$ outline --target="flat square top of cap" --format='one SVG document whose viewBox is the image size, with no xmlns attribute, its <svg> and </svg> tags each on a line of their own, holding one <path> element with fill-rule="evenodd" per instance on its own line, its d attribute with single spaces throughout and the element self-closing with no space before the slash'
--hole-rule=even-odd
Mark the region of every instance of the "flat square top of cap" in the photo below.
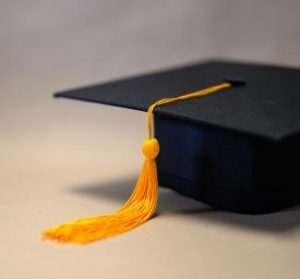
<svg viewBox="0 0 300 279">
<path fill-rule="evenodd" d="M 171 97 L 191 92 L 223 82 L 224 76 L 240 77 L 246 81 L 246 85 L 241 87 L 235 87 L 219 91 L 210 95 L 167 105 L 155 109 L 155 113 L 179 119 L 183 119 L 192 121 L 256 136 L 263 137 L 274 140 L 279 140 L 292 135 L 300 133 L 300 70 L 280 67 L 212 61 L 198 64 L 125 79 L 56 93 L 55 97 L 63 97 L 146 111 L 151 104 L 164 97 Z"/>
</svg>

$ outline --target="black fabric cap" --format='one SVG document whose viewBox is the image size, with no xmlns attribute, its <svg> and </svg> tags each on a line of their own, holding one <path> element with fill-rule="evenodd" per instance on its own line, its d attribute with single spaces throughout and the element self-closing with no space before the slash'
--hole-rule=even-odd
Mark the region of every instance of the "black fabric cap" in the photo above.
<svg viewBox="0 0 300 279">
<path fill-rule="evenodd" d="M 222 82 L 225 78 L 234 77 L 237 82 L 245 80 L 247 85 L 240 87 L 235 87 L 217 92 L 211 95 L 168 105 L 160 107 L 155 110 L 156 114 L 163 115 L 178 119 L 196 122 L 274 140 L 280 140 L 300 132 L 300 70 L 289 68 L 238 63 L 232 63 L 213 61 L 203 63 L 136 77 L 60 92 L 54 95 L 58 97 L 64 97 L 146 111 L 151 104 L 161 98 L 175 96 L 194 91 Z"/>
<path fill-rule="evenodd" d="M 56 93 L 56 97 L 64 97 L 146 111 L 150 105 L 161 98 L 175 96 L 205 88 L 228 80 L 235 86 L 209 95 L 163 106 L 155 109 L 155 136 L 159 141 L 161 149 L 157 161 L 159 184 L 172 189 L 182 194 L 220 208 L 236 212 L 254 214 L 272 212 L 296 204 L 300 202 L 300 173 L 298 169 L 300 162 L 300 70 L 280 67 L 211 61 L 195 65 L 127 79 Z"/>
</svg>

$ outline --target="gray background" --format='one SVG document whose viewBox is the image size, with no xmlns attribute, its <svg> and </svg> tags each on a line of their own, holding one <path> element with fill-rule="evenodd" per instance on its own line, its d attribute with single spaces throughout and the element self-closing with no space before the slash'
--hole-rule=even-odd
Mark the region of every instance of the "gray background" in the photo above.
<svg viewBox="0 0 300 279">
<path fill-rule="evenodd" d="M 37 78 L 54 80 L 55 87 L 74 86 L 68 80 L 79 76 L 78 84 L 108 79 L 119 76 L 124 76 L 210 57 L 223 57 L 300 66 L 300 2 L 296 0 L 256 0 L 248 1 L 226 0 L 187 0 L 135 1 L 131 0 L 119 1 L 114 0 L 102 1 L 57 0 L 47 1 L 6 1 L 0 0 L 0 44 L 1 81 L 21 73 L 25 80 L 29 70 L 34 70 Z M 61 79 L 61 72 L 65 73 L 62 81 L 58 82 L 57 79 Z"/>
</svg>

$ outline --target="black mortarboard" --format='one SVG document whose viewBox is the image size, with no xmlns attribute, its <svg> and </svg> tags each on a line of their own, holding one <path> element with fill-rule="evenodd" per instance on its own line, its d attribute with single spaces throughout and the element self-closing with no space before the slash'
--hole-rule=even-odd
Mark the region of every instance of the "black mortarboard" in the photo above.
<svg viewBox="0 0 300 279">
<path fill-rule="evenodd" d="M 245 81 L 246 85 L 241 87 L 237 86 L 203 97 L 159 107 L 155 110 L 155 137 L 159 140 L 161 152 L 157 159 L 159 184 L 177 191 L 182 194 L 220 208 L 232 211 L 255 214 L 274 211 L 297 203 L 300 199 L 300 70 L 280 67 L 210 61 L 207 62 L 126 79 L 57 93 L 55 97 L 63 97 L 146 111 L 151 104 L 160 99 L 198 90 L 207 87 L 226 79 L 236 85 L 240 85 Z"/>
</svg>

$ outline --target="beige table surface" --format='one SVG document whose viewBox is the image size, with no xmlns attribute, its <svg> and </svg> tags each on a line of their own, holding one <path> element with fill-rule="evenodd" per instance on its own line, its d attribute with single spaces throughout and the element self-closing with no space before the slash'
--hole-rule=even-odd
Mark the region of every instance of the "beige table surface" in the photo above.
<svg viewBox="0 0 300 279">
<path fill-rule="evenodd" d="M 299 1 L 150 1 L 54 1 L 0 1 L 0 238 L 0 278 L 241 278 L 300 278 L 300 206 L 274 214 L 255 216 L 241 215 L 215 210 L 166 190 L 161 190 L 157 217 L 132 232 L 104 241 L 85 246 L 63 245 L 40 241 L 40 232 L 51 225 L 79 217 L 110 212 L 121 206 L 131 191 L 143 159 L 139 149 L 145 133 L 145 113 L 67 100 L 55 100 L 50 96 L 56 90 L 123 77 L 214 56 L 300 66 Z"/>
</svg>

